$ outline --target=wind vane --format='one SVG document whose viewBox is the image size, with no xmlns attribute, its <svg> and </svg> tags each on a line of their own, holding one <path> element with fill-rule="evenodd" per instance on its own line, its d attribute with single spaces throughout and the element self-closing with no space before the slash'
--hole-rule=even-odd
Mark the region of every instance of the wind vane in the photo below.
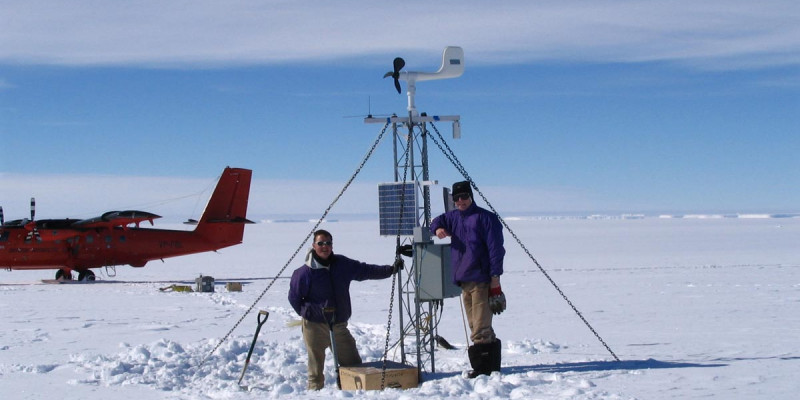
<svg viewBox="0 0 800 400">
<path fill-rule="evenodd" d="M 462 47 L 453 46 L 449 46 L 444 49 L 442 57 L 442 64 L 438 71 L 434 72 L 401 71 L 405 65 L 405 61 L 400 57 L 395 58 L 393 62 L 393 70 L 386 73 L 383 78 L 392 77 L 394 81 L 394 85 L 398 93 L 401 93 L 401 86 L 399 80 L 407 81 L 408 111 L 412 116 L 417 115 L 414 99 L 416 88 L 416 81 L 422 81 L 455 78 L 460 77 L 464 71 L 464 53 Z"/>
</svg>

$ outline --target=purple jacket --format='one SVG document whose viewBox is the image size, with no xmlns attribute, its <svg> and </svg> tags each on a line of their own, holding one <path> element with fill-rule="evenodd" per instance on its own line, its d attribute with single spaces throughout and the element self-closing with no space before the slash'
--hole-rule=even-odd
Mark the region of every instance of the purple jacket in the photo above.
<svg viewBox="0 0 800 400">
<path fill-rule="evenodd" d="M 452 210 L 437 217 L 431 222 L 430 231 L 435 235 L 437 228 L 443 228 L 451 233 L 451 260 L 453 271 L 453 282 L 458 285 L 462 282 L 489 282 L 492 276 L 503 275 L 503 261 L 505 253 L 502 226 L 497 215 L 480 207 L 474 203 L 463 212 L 457 209 Z"/>
<path fill-rule="evenodd" d="M 329 268 L 317 267 L 313 268 L 309 265 L 315 265 L 308 261 L 302 266 L 295 270 L 291 278 L 288 299 L 295 311 L 303 318 L 313 322 L 327 322 L 322 311 L 324 307 L 336 307 L 335 323 L 340 323 L 348 321 L 352 313 L 351 300 L 349 292 L 350 283 L 354 280 L 359 281 L 371 279 L 383 279 L 392 276 L 392 265 L 373 265 L 353 260 L 339 254 L 332 254 Z"/>
</svg>

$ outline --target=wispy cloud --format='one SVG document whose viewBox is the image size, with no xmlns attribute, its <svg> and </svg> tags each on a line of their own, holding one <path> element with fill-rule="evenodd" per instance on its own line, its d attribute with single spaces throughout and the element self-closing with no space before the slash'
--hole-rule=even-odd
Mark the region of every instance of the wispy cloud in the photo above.
<svg viewBox="0 0 800 400">
<path fill-rule="evenodd" d="M 35 196 L 37 205 L 37 218 L 89 218 L 98 216 L 107 211 L 136 209 L 156 213 L 171 221 L 181 221 L 190 218 L 199 218 L 216 183 L 216 178 L 202 179 L 195 178 L 61 174 L 21 174 L 0 172 L 0 202 L 7 220 L 29 217 L 29 199 Z M 343 188 L 344 182 L 254 179 L 251 186 L 248 215 L 255 219 L 273 216 L 300 214 L 310 217 L 320 217 L 333 202 Z M 499 212 L 532 213 L 599 211 L 619 209 L 620 205 L 599 199 L 586 191 L 570 188 L 553 188 L 547 189 L 489 186 L 482 189 L 485 197 Z M 378 214 L 377 182 L 353 182 L 332 208 L 330 216 L 349 214 Z M 434 212 L 442 211 L 441 197 L 435 196 Z M 518 199 L 537 199 L 536 204 L 525 202 L 521 203 Z M 479 204 L 484 205 L 483 198 L 478 199 Z"/>
<path fill-rule="evenodd" d="M 360 59 L 368 55 L 440 51 L 446 44 L 463 46 L 472 64 L 505 64 L 547 60 L 599 62 L 675 61 L 704 68 L 746 68 L 800 64 L 800 2 L 777 0 L 758 2 L 735 0 L 653 2 L 648 0 L 579 2 L 575 1 L 450 1 L 434 2 L 413 0 L 393 3 L 353 1 L 217 1 L 205 0 L 112 2 L 39 0 L 26 2 L 4 1 L 0 5 L 4 28 L 0 32 L 0 62 L 69 65 L 212 66 Z"/>
<path fill-rule="evenodd" d="M 9 83 L 6 79 L 0 78 L 0 91 L 10 89 L 15 87 L 13 84 Z"/>
<path fill-rule="evenodd" d="M 88 174 L 21 174 L 0 172 L 0 204 L 4 209 L 6 219 L 28 218 L 29 214 L 29 198 L 36 197 L 38 218 L 88 218 L 97 216 L 107 211 L 135 209 L 152 212 L 171 220 L 199 218 L 217 182 L 217 177 L 206 179 L 174 177 L 92 175 Z M 328 207 L 342 188 L 343 183 L 335 182 L 254 179 L 251 186 L 248 214 L 258 218 L 268 215 L 301 214 L 320 215 Z M 377 186 L 373 183 L 353 183 L 336 205 L 334 213 L 362 213 L 377 212 Z"/>
</svg>

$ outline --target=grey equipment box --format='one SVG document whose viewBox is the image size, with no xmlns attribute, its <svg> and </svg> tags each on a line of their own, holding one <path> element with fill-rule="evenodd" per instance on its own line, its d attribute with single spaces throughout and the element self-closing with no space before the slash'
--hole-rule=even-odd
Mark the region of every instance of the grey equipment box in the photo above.
<svg viewBox="0 0 800 400">
<path fill-rule="evenodd" d="M 414 260 L 417 267 L 419 275 L 418 283 L 419 299 L 423 301 L 442 300 L 445 298 L 455 297 L 461 295 L 461 288 L 452 282 L 452 268 L 450 258 L 450 244 L 418 243 L 415 244 Z"/>
<path fill-rule="evenodd" d="M 201 276 L 196 279 L 196 292 L 215 292 L 214 283 L 214 278 L 210 276 Z"/>
</svg>

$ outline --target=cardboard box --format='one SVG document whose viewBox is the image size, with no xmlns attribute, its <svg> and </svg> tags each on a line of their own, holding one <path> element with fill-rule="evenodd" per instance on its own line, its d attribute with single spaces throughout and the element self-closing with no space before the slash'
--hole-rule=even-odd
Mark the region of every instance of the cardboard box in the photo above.
<svg viewBox="0 0 800 400">
<path fill-rule="evenodd" d="M 343 390 L 381 390 L 381 384 L 383 361 L 376 361 L 374 362 L 364 363 L 358 366 L 344 367 L 340 367 L 340 375 L 341 385 Z M 419 373 L 418 368 L 391 361 L 386 361 L 386 368 L 385 380 L 384 384 L 385 388 L 400 388 L 405 389 L 418 387 L 419 381 Z"/>
<path fill-rule="evenodd" d="M 229 292 L 241 292 L 242 290 L 242 284 L 239 282 L 227 282 L 226 285 L 226 290 Z"/>
</svg>

